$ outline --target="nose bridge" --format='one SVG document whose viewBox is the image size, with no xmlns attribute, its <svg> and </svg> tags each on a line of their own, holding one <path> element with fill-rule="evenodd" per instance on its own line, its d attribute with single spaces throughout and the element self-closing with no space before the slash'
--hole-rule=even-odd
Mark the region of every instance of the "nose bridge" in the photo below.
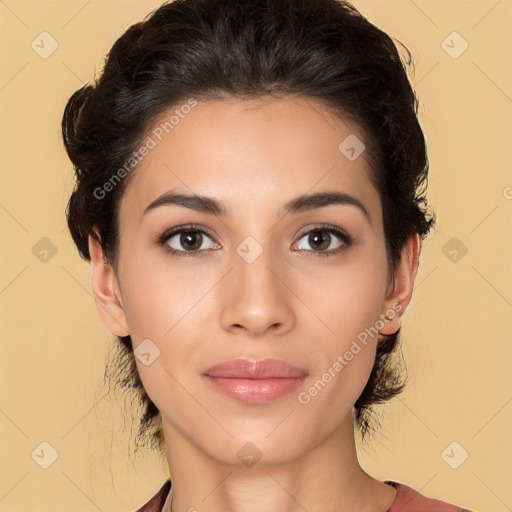
<svg viewBox="0 0 512 512">
<path fill-rule="evenodd" d="M 236 257 L 234 255 L 234 270 L 240 277 L 240 282 L 248 288 L 256 286 L 257 289 L 262 289 L 265 293 L 269 293 L 275 286 L 274 280 L 275 276 L 271 271 L 274 266 L 274 260 L 268 236 L 265 240 L 265 246 L 261 244 L 254 237 L 250 236 L 242 241 L 235 249 Z"/>
<path fill-rule="evenodd" d="M 269 328 L 285 330 L 291 327 L 294 317 L 286 287 L 282 282 L 283 278 L 275 270 L 276 263 L 270 246 L 266 247 L 258 242 L 254 237 L 249 236 L 236 246 L 233 255 L 233 267 L 228 276 L 227 289 L 227 297 L 222 315 L 222 322 L 225 329 L 245 328 L 250 335 L 254 336 L 262 334 Z M 264 241 L 269 241 L 271 237 L 266 237 Z"/>
</svg>

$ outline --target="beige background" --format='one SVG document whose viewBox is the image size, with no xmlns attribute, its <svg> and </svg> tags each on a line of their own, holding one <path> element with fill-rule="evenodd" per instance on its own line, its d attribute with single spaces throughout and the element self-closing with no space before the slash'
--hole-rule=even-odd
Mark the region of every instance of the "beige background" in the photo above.
<svg viewBox="0 0 512 512">
<path fill-rule="evenodd" d="M 480 511 L 512 511 L 512 428 L 511 344 L 512 310 L 511 236 L 512 190 L 511 155 L 512 102 L 511 35 L 512 1 L 359 0 L 353 3 L 373 22 L 408 46 L 416 62 L 415 84 L 421 101 L 421 121 L 427 136 L 431 164 L 430 199 L 438 214 L 438 226 L 425 245 L 413 300 L 404 318 L 404 353 L 412 379 L 406 392 L 385 408 L 381 431 L 368 449 L 359 451 L 364 468 L 378 478 L 402 481 L 426 494 Z M 112 338 L 99 321 L 89 289 L 88 267 L 78 256 L 65 227 L 64 209 L 71 190 L 72 168 L 63 150 L 59 124 L 67 97 L 100 70 L 105 53 L 126 28 L 159 5 L 160 1 L 0 1 L 0 32 L 2 55 L 0 74 L 0 129 L 1 159 L 0 220 L 2 231 L 0 290 L 1 331 L 0 374 L 0 511 L 131 511 L 147 500 L 167 478 L 166 465 L 153 453 L 135 459 L 127 457 L 130 424 L 123 435 L 120 404 L 106 396 L 101 384 L 106 350 Z M 58 49 L 45 60 L 30 45 L 45 36 L 45 49 L 51 48 L 46 31 L 58 42 Z M 455 30 L 470 46 L 455 60 L 443 49 L 448 43 L 456 53 L 464 42 L 453 36 L 441 44 Z M 51 456 L 43 441 L 54 447 L 59 457 L 45 470 L 40 465 Z M 447 465 L 461 462 L 464 449 L 470 455 L 456 470 Z"/>
</svg>

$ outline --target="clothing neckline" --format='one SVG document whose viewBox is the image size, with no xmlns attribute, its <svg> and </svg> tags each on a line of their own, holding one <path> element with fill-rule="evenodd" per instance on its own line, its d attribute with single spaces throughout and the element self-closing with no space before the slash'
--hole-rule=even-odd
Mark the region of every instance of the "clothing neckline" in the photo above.
<svg viewBox="0 0 512 512">
<path fill-rule="evenodd" d="M 162 512 L 167 500 L 172 500 L 172 488 L 171 481 L 169 478 L 163 485 L 158 493 L 153 497 L 158 499 L 157 508 L 155 512 Z M 400 490 L 400 486 L 404 485 L 394 481 L 389 480 L 385 480 L 383 483 L 393 488 L 397 491 L 394 499 L 392 503 L 386 512 L 392 512 L 392 508 L 398 500 Z"/>
</svg>

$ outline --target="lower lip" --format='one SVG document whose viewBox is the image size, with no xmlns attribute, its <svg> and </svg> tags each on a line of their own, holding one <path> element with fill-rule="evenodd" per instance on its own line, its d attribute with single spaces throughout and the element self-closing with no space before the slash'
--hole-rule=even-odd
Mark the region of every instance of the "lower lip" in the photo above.
<svg viewBox="0 0 512 512">
<path fill-rule="evenodd" d="M 271 402 L 291 393 L 297 389 L 305 380 L 306 376 L 298 378 L 279 378 L 257 379 L 229 378 L 216 377 L 206 376 L 213 388 L 223 394 L 249 404 L 263 404 Z"/>
</svg>

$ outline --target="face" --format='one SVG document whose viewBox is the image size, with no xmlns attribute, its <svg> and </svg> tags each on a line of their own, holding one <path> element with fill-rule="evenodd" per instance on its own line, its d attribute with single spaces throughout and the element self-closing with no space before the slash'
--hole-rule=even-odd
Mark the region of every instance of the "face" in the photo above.
<svg viewBox="0 0 512 512">
<path fill-rule="evenodd" d="M 120 203 L 119 257 L 113 287 L 120 306 L 105 321 L 117 335 L 131 334 L 137 358 L 137 364 L 144 387 L 161 412 L 167 443 L 184 440 L 212 458 L 231 464 L 240 464 L 239 450 L 250 441 L 259 449 L 262 464 L 290 460 L 320 444 L 352 420 L 352 408 L 367 382 L 374 360 L 378 330 L 383 333 L 396 332 L 398 312 L 406 307 L 410 286 L 393 286 L 393 277 L 388 273 L 380 198 L 371 181 L 364 151 L 355 161 L 339 149 L 341 142 L 353 135 L 365 142 L 360 128 L 332 116 L 321 104 L 309 99 L 285 97 L 254 101 L 229 99 L 198 103 L 165 133 L 158 122 L 150 134 L 154 144 L 132 175 Z M 282 368 L 272 366 L 276 374 L 260 380 L 206 376 L 213 365 L 238 359 L 259 360 L 277 359 L 300 370 L 293 378 L 283 378 Z M 113 325 L 111 318 L 116 315 L 127 331 Z M 169 120 L 176 107 L 162 116 L 162 123 Z M 176 200 L 171 194 L 193 197 Z M 382 320 L 386 312 L 394 321 Z"/>
</svg>

